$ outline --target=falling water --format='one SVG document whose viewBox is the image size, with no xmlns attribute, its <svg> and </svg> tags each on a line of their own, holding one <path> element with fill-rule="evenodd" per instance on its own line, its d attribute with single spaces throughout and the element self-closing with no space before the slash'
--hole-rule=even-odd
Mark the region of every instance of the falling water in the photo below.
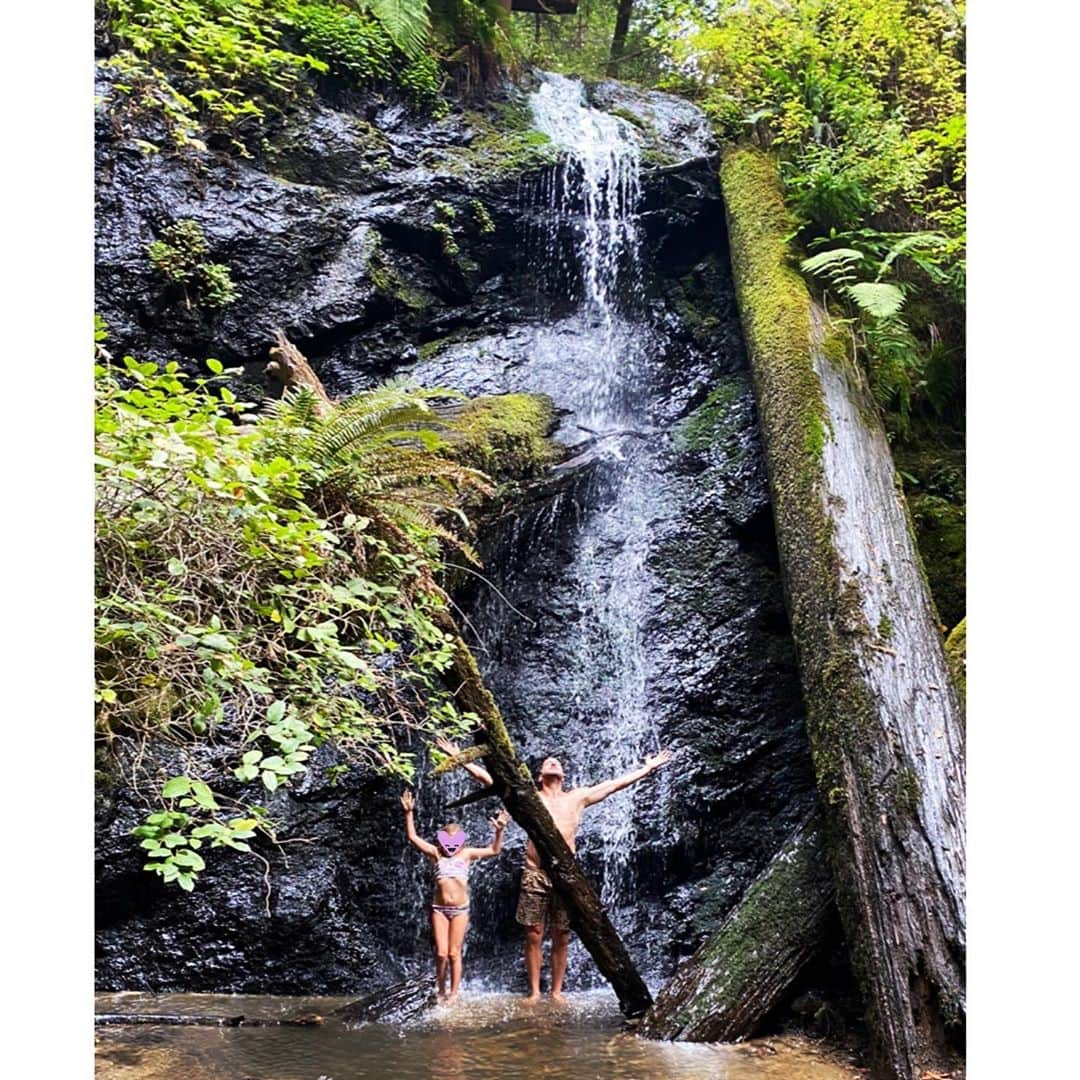
<svg viewBox="0 0 1080 1080">
<path fill-rule="evenodd" d="M 681 511 L 670 471 L 671 382 L 673 366 L 688 362 L 686 347 L 673 339 L 661 304 L 653 315 L 649 257 L 642 217 L 641 134 L 633 124 L 589 106 L 581 82 L 547 74 L 531 97 L 534 124 L 559 150 L 559 163 L 520 194 L 540 307 L 536 321 L 445 349 L 419 367 L 418 378 L 429 385 L 452 385 L 467 393 L 541 392 L 551 396 L 561 416 L 556 437 L 591 458 L 560 494 L 517 518 L 485 569 L 495 588 L 482 588 L 468 610 L 469 624 L 486 681 L 498 700 L 522 755 L 533 764 L 551 753 L 565 761 L 568 787 L 595 784 L 634 770 L 662 747 L 660 725 L 673 706 L 654 689 L 670 677 L 671 650 L 660 640 L 671 617 L 660 604 L 665 588 L 655 539 Z M 666 894 L 679 872 L 664 861 L 680 845 L 669 793 L 675 788 L 675 765 L 585 810 L 578 835 L 578 857 L 646 978 L 656 982 L 670 971 L 669 932 L 678 916 Z M 474 935 L 468 948 L 483 955 L 467 960 L 470 979 L 498 988 L 520 974 L 520 933 L 512 923 L 525 836 L 512 827 L 503 859 L 479 870 L 471 886 L 475 925 L 498 928 L 498 937 Z M 600 977 L 576 938 L 570 952 L 569 987 L 595 985 Z M 469 779 L 441 779 L 420 801 L 452 800 L 471 788 Z"/>
<path fill-rule="evenodd" d="M 537 263 L 548 272 L 548 287 L 576 300 L 576 309 L 562 319 L 547 319 L 515 361 L 516 380 L 523 389 L 547 391 L 567 414 L 559 435 L 567 443 L 595 439 L 596 462 L 586 489 L 556 499 L 545 517 L 522 526 L 533 536 L 519 536 L 516 559 L 531 570 L 563 529 L 550 527 L 565 514 L 573 515 L 565 564 L 552 588 L 564 613 L 543 645 L 505 658 L 489 657 L 485 673 L 502 701 L 512 703 L 514 732 L 528 757 L 554 753 L 568 759 L 570 784 L 591 784 L 629 772 L 659 748 L 659 735 L 649 713 L 650 668 L 645 634 L 653 602 L 654 582 L 649 566 L 650 510 L 659 467 L 648 440 L 650 393 L 659 350 L 644 313 L 640 223 L 640 147 L 636 131 L 625 121 L 587 106 L 580 82 L 549 74 L 531 98 L 535 124 L 561 151 L 561 161 L 526 198 L 535 205 Z M 634 848 L 641 817 L 659 820 L 666 781 L 662 775 L 638 787 L 615 795 L 585 812 L 578 848 L 618 929 L 631 934 L 636 916 Z M 489 639 L 503 637 L 514 614 L 492 595 L 474 615 Z M 499 569 L 501 591 L 515 591 L 513 559 Z M 583 952 L 576 948 L 571 971 L 587 970 Z M 634 813 L 649 803 L 652 813 Z"/>
</svg>

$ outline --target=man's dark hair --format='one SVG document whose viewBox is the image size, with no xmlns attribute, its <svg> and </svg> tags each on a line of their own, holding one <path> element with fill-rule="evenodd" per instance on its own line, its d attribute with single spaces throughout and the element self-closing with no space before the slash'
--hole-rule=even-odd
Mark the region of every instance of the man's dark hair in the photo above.
<svg viewBox="0 0 1080 1080">
<path fill-rule="evenodd" d="M 568 758 L 563 754 L 557 751 L 553 751 L 542 754 L 530 758 L 530 774 L 535 778 L 539 776 L 540 770 L 543 762 L 549 758 L 553 757 L 559 760 L 563 767 L 564 773 L 568 775 Z"/>
</svg>

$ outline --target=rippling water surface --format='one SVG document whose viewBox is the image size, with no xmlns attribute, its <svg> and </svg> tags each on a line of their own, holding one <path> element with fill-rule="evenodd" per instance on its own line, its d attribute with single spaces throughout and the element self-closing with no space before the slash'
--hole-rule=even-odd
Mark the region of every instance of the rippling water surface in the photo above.
<svg viewBox="0 0 1080 1080">
<path fill-rule="evenodd" d="M 139 1026 L 98 1028 L 96 1050 L 98 1080 L 354 1080 L 381 1077 L 409 1080 L 506 1080 L 529 1075 L 554 1080 L 588 1080 L 592 1078 L 678 1080 L 848 1080 L 856 1075 L 806 1040 L 786 1038 L 719 1046 L 649 1042 L 622 1032 L 616 999 L 606 991 L 570 994 L 562 1006 L 546 1000 L 532 1007 L 520 998 L 502 994 L 467 994 L 455 1006 L 434 1009 L 420 1019 L 401 1026 L 370 1024 L 351 1029 L 329 1020 L 321 1027 L 242 1028 Z M 270 1018 L 318 1012 L 324 1016 L 348 1000 L 340 998 L 295 998 L 192 994 L 107 994 L 97 996 L 98 1012 L 159 1013 Z"/>
</svg>

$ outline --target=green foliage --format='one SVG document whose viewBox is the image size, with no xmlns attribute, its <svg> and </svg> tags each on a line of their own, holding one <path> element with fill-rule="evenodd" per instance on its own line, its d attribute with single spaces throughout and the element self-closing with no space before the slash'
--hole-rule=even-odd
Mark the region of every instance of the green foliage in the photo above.
<svg viewBox="0 0 1080 1080">
<path fill-rule="evenodd" d="M 441 247 L 443 252 L 448 258 L 452 258 L 459 254 L 460 250 L 453 232 L 452 228 L 448 223 L 440 221 L 433 224 L 433 230 L 439 235 Z"/>
<path fill-rule="evenodd" d="M 345 6 L 326 4 L 304 4 L 297 7 L 294 17 L 294 25 L 304 48 L 327 64 L 332 74 L 348 77 L 360 84 L 382 81 L 391 77 L 393 67 L 394 43 L 378 22 Z"/>
<path fill-rule="evenodd" d="M 472 198 L 469 203 L 470 212 L 478 234 L 482 236 L 494 233 L 496 228 L 484 203 L 479 198 Z"/>
<path fill-rule="evenodd" d="M 119 126 L 133 128 L 126 118 L 155 118 L 163 123 L 164 139 L 135 139 L 144 153 L 156 153 L 166 145 L 203 151 L 211 141 L 247 157 L 263 140 L 277 118 L 313 89 L 312 76 L 330 73 L 359 85 L 395 86 L 416 107 L 439 115 L 449 108 L 441 95 L 445 67 L 484 65 L 494 71 L 496 51 L 505 37 L 498 28 L 504 12 L 496 0 L 434 0 L 424 0 L 99 0 L 104 18 L 99 22 L 99 51 L 107 54 L 104 64 L 113 70 L 115 101 L 109 105 Z"/>
<path fill-rule="evenodd" d="M 357 6 L 338 2 L 299 4 L 294 11 L 293 22 L 304 48 L 327 64 L 332 73 L 362 85 L 392 84 L 401 89 L 415 106 L 437 114 L 445 112 L 447 106 L 440 96 L 442 78 L 438 60 L 424 49 L 428 38 L 427 1 L 384 0 L 358 12 Z"/>
<path fill-rule="evenodd" d="M 208 360 L 212 377 L 190 381 L 172 363 L 163 368 L 125 358 L 122 370 L 96 366 L 96 583 L 95 620 L 97 729 L 110 747 L 135 744 L 134 759 L 150 772 L 157 741 L 195 745 L 205 739 L 235 751 L 234 775 L 253 787 L 228 805 L 196 774 L 170 778 L 140 837 L 153 859 L 148 868 L 187 889 L 201 868 L 194 841 L 241 849 L 255 825 L 237 825 L 258 817 L 258 830 L 272 839 L 272 822 L 258 811 L 256 791 L 274 791 L 307 770 L 313 748 L 332 741 L 348 762 L 409 778 L 414 764 L 405 744 L 417 735 L 460 734 L 469 728 L 440 682 L 453 644 L 437 622 L 447 602 L 433 580 L 446 543 L 466 552 L 461 497 L 470 490 L 489 490 L 480 475 L 441 456 L 440 426 L 425 393 L 397 383 L 359 395 L 323 416 L 308 391 L 299 392 L 256 419 L 223 383 L 222 364 Z"/>
<path fill-rule="evenodd" d="M 172 224 L 163 229 L 160 238 L 146 246 L 151 265 L 172 285 L 182 293 L 185 305 L 189 309 L 197 303 L 210 308 L 221 308 L 236 301 L 238 294 L 227 265 L 207 261 L 209 247 L 204 234 L 197 222 L 187 219 Z"/>
<path fill-rule="evenodd" d="M 326 70 L 323 62 L 283 47 L 282 36 L 292 4 L 287 0 L 101 0 L 106 16 L 106 32 L 117 50 L 108 62 L 121 78 L 116 87 L 133 109 L 162 116 L 174 145 L 204 148 L 204 133 L 222 135 L 239 153 L 248 153 L 247 146 L 271 115 L 281 110 L 303 89 L 302 76 L 310 70 Z"/>
<path fill-rule="evenodd" d="M 517 55 L 530 64 L 543 69 L 595 80 L 606 78 L 619 0 L 581 0 L 576 15 L 536 18 L 532 13 L 514 13 L 509 20 L 510 37 Z M 618 77 L 623 80 L 653 86 L 662 73 L 663 52 L 657 50 L 650 40 L 649 31 L 660 16 L 663 5 L 647 0 L 636 0 L 624 49 L 625 58 L 619 65 Z"/>
<path fill-rule="evenodd" d="M 423 51 L 429 32 L 428 5 L 427 0 L 367 0 L 367 6 L 400 51 L 411 60 L 416 60 Z"/>
<path fill-rule="evenodd" d="M 965 262 L 964 188 L 965 182 L 964 5 L 940 0 L 794 0 L 783 4 L 762 0 L 704 9 L 680 0 L 663 0 L 651 38 L 669 66 L 664 85 L 698 99 L 725 140 L 749 136 L 779 156 L 788 206 L 795 212 L 798 234 L 812 251 L 825 245 L 829 250 L 804 262 L 804 270 L 830 282 L 857 322 L 857 341 L 875 393 L 897 434 L 906 434 L 912 412 L 924 406 L 941 413 L 961 391 Z M 850 271 L 851 279 L 838 284 L 833 271 Z M 846 263 L 840 251 L 855 252 Z"/>
</svg>

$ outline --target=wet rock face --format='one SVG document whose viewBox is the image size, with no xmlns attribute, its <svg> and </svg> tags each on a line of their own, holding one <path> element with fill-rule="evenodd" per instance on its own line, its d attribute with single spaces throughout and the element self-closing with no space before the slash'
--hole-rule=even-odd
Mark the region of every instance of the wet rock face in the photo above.
<svg viewBox="0 0 1080 1080">
<path fill-rule="evenodd" d="M 203 849 L 207 865 L 191 895 L 182 893 L 141 869 L 143 856 L 129 832 L 147 814 L 146 806 L 117 778 L 99 781 L 96 823 L 96 975 L 98 988 L 276 993 L 352 993 L 398 981 L 428 949 L 415 921 L 420 899 L 402 885 L 415 869 L 412 849 L 403 850 L 402 816 L 396 789 L 373 777 L 347 773 L 333 786 L 325 770 L 339 760 L 329 747 L 320 749 L 310 770 L 292 790 L 265 794 L 265 804 L 278 826 L 279 847 L 256 843 L 267 862 L 223 849 Z M 236 786 L 225 760 L 209 755 L 198 764 L 214 789 L 227 796 Z M 164 770 L 180 771 L 184 764 L 164 747 L 152 748 Z"/>
<path fill-rule="evenodd" d="M 784 612 L 763 468 L 726 253 L 722 206 L 714 174 L 705 160 L 667 173 L 707 149 L 700 114 L 684 103 L 604 82 L 590 91 L 594 104 L 635 115 L 657 149 L 643 161 L 642 247 L 651 256 L 645 286 L 649 405 L 622 444 L 624 464 L 603 459 L 585 466 L 522 517 L 485 538 L 486 569 L 519 615 L 473 581 L 460 597 L 485 671 L 525 755 L 563 752 L 574 782 L 595 782 L 612 774 L 617 749 L 592 739 L 589 716 L 575 713 L 565 680 L 582 617 L 570 569 L 580 538 L 612 504 L 623 467 L 650 481 L 639 500 L 651 593 L 642 638 L 651 720 L 660 743 L 677 749 L 677 762 L 581 830 L 580 858 L 594 881 L 610 881 L 617 923 L 652 983 L 665 976 L 733 904 L 781 844 L 813 798 L 796 669 Z M 112 351 L 195 366 L 208 355 L 261 372 L 272 327 L 281 326 L 303 350 L 333 396 L 364 387 L 392 372 L 477 393 L 549 393 L 568 442 L 580 441 L 571 403 L 547 360 L 590 349 L 589 321 L 541 288 L 528 239 L 538 208 L 527 196 L 548 151 L 524 130 L 512 90 L 504 101 L 430 123 L 380 101 L 317 102 L 294 116 L 261 162 L 186 161 L 144 154 L 115 140 L 105 116 L 99 128 L 98 308 L 110 326 Z M 98 988 L 359 994 L 429 967 L 430 870 L 405 842 L 397 786 L 366 774 L 327 779 L 334 753 L 325 747 L 300 783 L 265 796 L 283 847 L 258 846 L 268 865 L 237 852 L 205 851 L 208 867 L 189 896 L 140 869 L 144 859 L 129 832 L 148 810 L 122 780 L 102 778 L 97 818 Z M 504 855 L 475 869 L 466 979 L 512 990 L 525 985 L 514 913 L 524 837 L 511 825 Z M 165 225 L 188 217 L 201 223 L 215 260 L 230 265 L 241 298 L 217 314 L 168 303 L 144 250 Z M 448 812 L 445 804 L 472 786 L 456 776 L 418 784 L 417 828 L 428 837 L 451 816 L 485 843 L 490 802 Z M 627 544 L 615 531 L 593 527 L 596 566 L 617 567 Z M 623 863 L 607 862 L 599 838 L 623 814 L 631 826 Z M 217 792 L 230 793 L 229 762 L 206 759 L 204 776 Z M 575 951 L 570 986 L 586 985 L 596 974 Z M 439 223 L 449 224 L 459 251 L 448 255 Z M 163 777 L 182 767 L 161 750 Z"/>
</svg>

